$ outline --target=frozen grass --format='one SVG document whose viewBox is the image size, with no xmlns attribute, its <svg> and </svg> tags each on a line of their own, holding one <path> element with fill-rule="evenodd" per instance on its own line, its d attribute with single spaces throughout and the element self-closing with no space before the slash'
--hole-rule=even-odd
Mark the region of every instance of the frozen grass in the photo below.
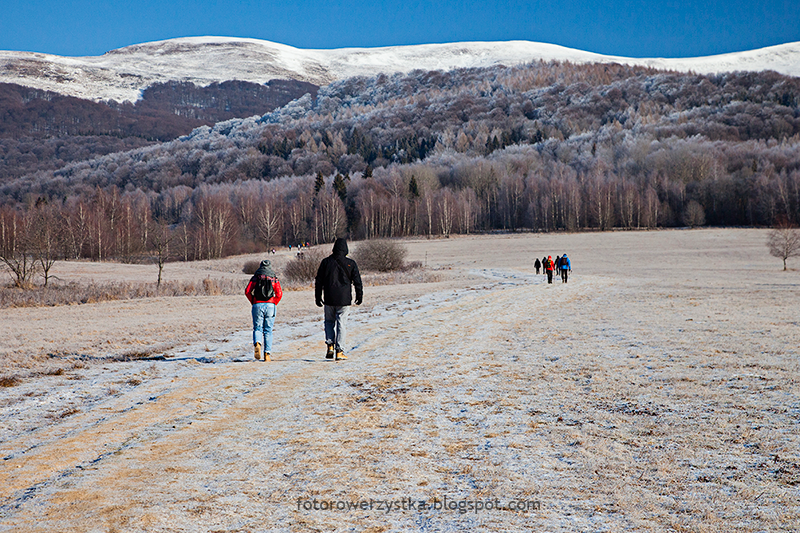
<svg viewBox="0 0 800 533">
<path fill-rule="evenodd" d="M 800 277 L 764 265 L 763 231 L 719 231 L 504 237 L 408 243 L 412 259 L 425 260 L 446 282 L 373 287 L 351 315 L 350 359 L 342 363 L 325 362 L 320 317 L 309 291 L 290 292 L 278 318 L 273 364 L 253 362 L 246 320 L 230 334 L 210 333 L 189 343 L 156 332 L 175 343 L 161 360 L 90 364 L 2 389 L 0 445 L 0 529 L 19 531 L 71 530 L 166 531 L 648 531 L 726 532 L 795 531 L 800 519 L 800 395 L 796 383 L 800 365 Z M 445 510 L 328 512 L 298 509 L 298 500 L 432 499 L 539 501 L 541 508 L 527 512 L 499 510 L 463 514 Z M 530 267 L 533 257 L 570 251 L 574 271 L 571 283 L 547 285 Z M 213 309 L 215 322 L 243 308 L 239 305 Z M 141 307 L 116 301 L 97 308 L 111 321 L 113 306 Z M 185 309 L 164 307 L 163 318 Z M 12 312 L 68 312 L 67 308 Z"/>
<path fill-rule="evenodd" d="M 214 279 L 207 277 L 199 281 L 178 281 L 164 282 L 159 286 L 154 283 L 121 282 L 91 283 L 55 283 L 30 289 L 23 289 L 12 287 L 0 287 L 0 308 L 13 308 L 89 304 L 112 301 L 148 298 L 188 296 L 214 296 L 243 294 L 247 281 L 227 279 Z M 437 281 L 441 278 L 435 273 L 418 267 L 402 271 L 383 273 L 365 273 L 362 277 L 363 284 L 375 286 L 379 285 L 430 282 Z M 315 261 L 310 280 L 303 277 L 289 277 L 282 280 L 281 285 L 284 290 L 302 290 L 313 285 L 313 278 L 319 263 Z"/>
<path fill-rule="evenodd" d="M 0 288 L 0 308 L 53 306 L 83 304 L 132 299 L 171 296 L 212 296 L 236 294 L 243 290 L 240 283 L 231 280 L 206 278 L 196 282 L 164 282 L 159 286 L 155 283 L 137 283 L 125 282 L 91 283 L 87 284 L 77 283 L 51 284 L 46 287 L 41 286 L 33 289 L 21 289 L 9 287 Z"/>
</svg>

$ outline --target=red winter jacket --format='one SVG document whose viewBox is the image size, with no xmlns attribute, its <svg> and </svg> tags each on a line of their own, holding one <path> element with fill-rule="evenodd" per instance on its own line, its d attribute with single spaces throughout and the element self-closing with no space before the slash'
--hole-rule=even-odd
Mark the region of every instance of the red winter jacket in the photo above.
<svg viewBox="0 0 800 533">
<path fill-rule="evenodd" d="M 275 295 L 268 300 L 263 301 L 261 300 L 255 300 L 253 293 L 255 282 L 255 277 L 253 277 L 248 284 L 245 291 L 246 296 L 251 304 L 262 303 L 272 303 L 277 305 L 280 301 L 282 297 L 282 291 L 279 280 L 276 278 L 271 278 Z"/>
</svg>

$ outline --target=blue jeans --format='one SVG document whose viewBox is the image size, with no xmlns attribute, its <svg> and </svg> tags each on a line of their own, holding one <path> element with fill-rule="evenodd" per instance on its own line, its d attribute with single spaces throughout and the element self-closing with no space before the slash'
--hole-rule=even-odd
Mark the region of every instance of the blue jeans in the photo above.
<svg viewBox="0 0 800 533">
<path fill-rule="evenodd" d="M 335 346 L 336 351 L 344 351 L 344 346 L 346 334 L 346 323 L 349 310 L 349 306 L 334 306 L 324 305 L 324 319 L 326 344 Z"/>
<path fill-rule="evenodd" d="M 253 344 L 262 343 L 264 352 L 271 353 L 272 347 L 272 336 L 273 327 L 276 315 L 276 305 L 272 303 L 257 303 L 252 305 L 253 329 Z"/>
</svg>

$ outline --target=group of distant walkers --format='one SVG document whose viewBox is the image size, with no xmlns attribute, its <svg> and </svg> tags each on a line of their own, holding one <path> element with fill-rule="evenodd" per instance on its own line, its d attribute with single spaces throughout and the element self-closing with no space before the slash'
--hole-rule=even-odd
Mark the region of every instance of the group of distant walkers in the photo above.
<svg viewBox="0 0 800 533">
<path fill-rule="evenodd" d="M 326 349 L 326 359 L 334 359 L 338 361 L 347 359 L 344 351 L 346 335 L 346 326 L 349 308 L 353 301 L 351 289 L 355 288 L 355 305 L 361 305 L 363 297 L 363 287 L 358 267 L 355 261 L 345 256 L 349 253 L 346 239 L 340 238 L 335 241 L 331 255 L 321 261 L 315 277 L 315 304 L 324 308 L 324 325 Z M 271 361 L 273 329 L 278 305 L 283 295 L 280 283 L 269 260 L 263 260 L 247 285 L 245 293 L 252 306 L 254 357 L 258 360 Z"/>
<path fill-rule="evenodd" d="M 552 285 L 554 272 L 558 275 L 560 275 L 562 283 L 568 283 L 568 275 L 571 270 L 571 262 L 566 253 L 561 256 L 556 256 L 555 262 L 552 258 L 552 256 L 544 256 L 541 261 L 537 258 L 534 263 L 536 274 L 540 274 L 540 269 L 547 277 L 548 283 Z"/>
</svg>

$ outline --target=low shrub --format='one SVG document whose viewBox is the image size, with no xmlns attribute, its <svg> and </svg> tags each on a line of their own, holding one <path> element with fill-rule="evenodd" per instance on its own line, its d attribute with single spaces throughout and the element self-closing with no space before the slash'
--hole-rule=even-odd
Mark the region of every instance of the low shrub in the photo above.
<svg viewBox="0 0 800 533">
<path fill-rule="evenodd" d="M 296 282 L 309 283 L 314 280 L 321 261 L 326 255 L 322 248 L 318 247 L 305 250 L 299 253 L 297 257 L 289 261 L 284 268 L 284 275 L 288 280 Z"/>
<path fill-rule="evenodd" d="M 360 270 L 383 272 L 399 271 L 404 269 L 404 261 L 407 254 L 407 250 L 405 246 L 396 241 L 386 240 L 367 240 L 358 243 L 352 256 L 358 265 Z"/>
<path fill-rule="evenodd" d="M 260 265 L 260 261 L 256 260 L 247 260 L 242 268 L 242 272 L 246 274 L 251 275 L 255 274 Z"/>
</svg>

